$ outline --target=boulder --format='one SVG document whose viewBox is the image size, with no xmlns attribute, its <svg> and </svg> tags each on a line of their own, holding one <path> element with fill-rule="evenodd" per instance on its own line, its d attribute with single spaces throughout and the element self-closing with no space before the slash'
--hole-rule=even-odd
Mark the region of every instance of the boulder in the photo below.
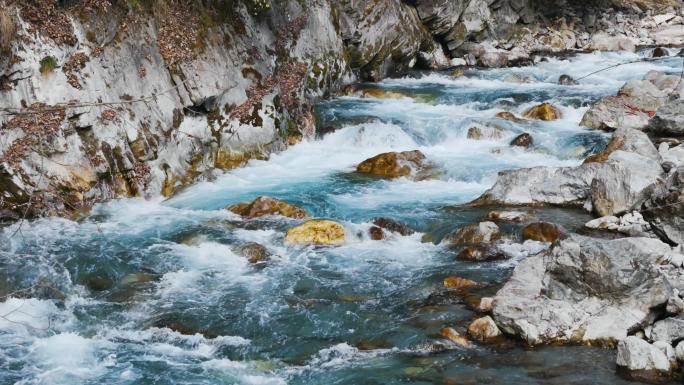
<svg viewBox="0 0 684 385">
<path fill-rule="evenodd" d="M 598 33 L 593 35 L 589 43 L 585 48 L 586 50 L 601 51 L 624 51 L 635 52 L 636 48 L 635 42 L 632 39 L 625 36 L 612 36 L 605 33 Z"/>
<path fill-rule="evenodd" d="M 632 236 L 647 236 L 650 226 L 639 212 L 635 211 L 619 217 L 611 215 L 598 218 L 590 221 L 585 224 L 585 227 L 597 230 L 608 230 L 615 231 Z"/>
<path fill-rule="evenodd" d="M 475 287 L 480 286 L 477 282 L 464 278 L 453 276 L 449 276 L 444 279 L 443 282 L 444 287 L 450 289 L 461 289 Z"/>
<path fill-rule="evenodd" d="M 266 196 L 261 196 L 250 202 L 241 203 L 228 207 L 230 211 L 247 218 L 255 218 L 270 215 L 278 215 L 298 219 L 304 218 L 309 216 L 306 210 L 274 198 Z"/>
<path fill-rule="evenodd" d="M 287 231 L 285 238 L 285 242 L 290 244 L 313 245 L 337 245 L 345 242 L 345 230 L 343 226 L 336 222 L 328 220 L 322 220 L 310 220 L 302 224 Z"/>
<path fill-rule="evenodd" d="M 357 172 L 387 178 L 393 178 L 406 177 L 418 180 L 428 178 L 432 169 L 431 165 L 427 162 L 426 158 L 422 152 L 415 150 L 416 151 L 394 152 L 390 152 L 381 154 L 366 160 L 357 166 Z"/>
<path fill-rule="evenodd" d="M 531 219 L 532 218 L 530 214 L 520 211 L 492 211 L 487 214 L 487 219 L 491 221 L 512 222 L 523 222 Z"/>
<path fill-rule="evenodd" d="M 372 240 L 383 240 L 385 237 L 384 232 L 382 228 L 376 226 L 372 226 L 369 230 L 369 235 Z"/>
<path fill-rule="evenodd" d="M 660 108 L 652 119 L 648 123 L 648 130 L 656 135 L 663 136 L 684 136 L 684 102 L 683 98 L 678 100 L 672 101 Z"/>
<path fill-rule="evenodd" d="M 626 128 L 622 128 L 615 131 L 605 149 L 601 152 L 588 157 L 584 163 L 599 162 L 605 162 L 609 159 L 610 155 L 617 151 L 624 151 L 638 154 L 657 162 L 662 162 L 662 157 L 646 133 L 638 130 Z"/>
<path fill-rule="evenodd" d="M 650 339 L 654 341 L 664 341 L 670 344 L 675 343 L 681 340 L 684 340 L 684 316 L 679 316 L 675 317 L 671 317 L 655 322 L 651 330 Z"/>
<path fill-rule="evenodd" d="M 682 341 L 678 343 L 675 350 L 676 357 L 679 362 L 684 364 L 684 341 Z"/>
<path fill-rule="evenodd" d="M 628 375 L 634 379 L 650 381 L 661 379 L 671 374 L 671 363 L 666 353 L 656 346 L 650 344 L 644 340 L 634 336 L 630 336 L 622 340 L 618 345 L 616 363 L 619 368 L 626 371 Z"/>
<path fill-rule="evenodd" d="M 656 234 L 665 241 L 671 244 L 684 244 L 684 166 L 679 166 L 678 168 L 671 170 L 665 180 L 655 185 L 650 196 L 643 204 L 641 212 L 649 223 Z"/>
<path fill-rule="evenodd" d="M 483 53 L 478 59 L 478 64 L 483 67 L 494 68 L 500 68 L 508 66 L 509 58 L 507 52 L 490 52 L 492 51 Z"/>
<path fill-rule="evenodd" d="M 244 245 L 240 249 L 240 253 L 243 257 L 247 258 L 250 263 L 255 264 L 263 263 L 268 261 L 270 257 L 268 251 L 263 245 L 256 243 L 249 243 Z"/>
<path fill-rule="evenodd" d="M 503 139 L 507 134 L 506 130 L 500 127 L 493 125 L 488 125 L 476 123 L 468 129 L 467 134 L 467 138 L 473 140 L 496 140 Z"/>
<path fill-rule="evenodd" d="M 506 111 L 503 111 L 498 113 L 495 116 L 498 118 L 505 120 L 511 121 L 515 123 L 520 123 L 524 121 L 525 120 L 518 117 L 514 114 L 510 112 Z"/>
<path fill-rule="evenodd" d="M 535 144 L 531 135 L 527 133 L 524 133 L 519 135 L 512 140 L 510 144 L 512 146 L 517 146 L 521 147 L 528 148 L 532 147 Z"/>
<path fill-rule="evenodd" d="M 549 103 L 543 103 L 526 111 L 523 116 L 530 119 L 549 121 L 556 120 L 562 118 L 562 114 L 560 110 L 554 106 Z"/>
<path fill-rule="evenodd" d="M 493 298 L 491 297 L 483 297 L 482 299 L 481 297 L 479 304 L 476 309 L 477 311 L 486 313 L 491 312 L 493 304 Z"/>
<path fill-rule="evenodd" d="M 475 340 L 482 342 L 486 342 L 491 340 L 502 335 L 502 333 L 495 323 L 493 319 L 489 316 L 485 316 L 474 321 L 468 326 L 468 335 Z"/>
<path fill-rule="evenodd" d="M 466 348 L 472 346 L 466 337 L 461 336 L 454 328 L 448 327 L 441 329 L 440 334 L 442 337 L 458 345 Z"/>
<path fill-rule="evenodd" d="M 474 262 L 478 262 L 507 259 L 509 257 L 500 250 L 495 247 L 491 247 L 487 245 L 482 245 L 478 246 L 469 246 L 460 251 L 457 255 L 457 259 L 465 261 Z"/>
<path fill-rule="evenodd" d="M 534 83 L 536 82 L 532 77 L 524 75 L 514 74 L 509 74 L 502 80 L 505 82 L 519 84 L 527 84 Z"/>
<path fill-rule="evenodd" d="M 536 223 L 532 223 L 524 227 L 522 231 L 522 236 L 524 240 L 531 240 L 541 242 L 546 242 L 553 243 L 565 237 L 565 230 L 559 226 L 551 223 L 543 222 L 538 222 Z"/>
<path fill-rule="evenodd" d="M 579 84 L 575 79 L 568 75 L 564 75 L 566 74 L 559 76 L 558 84 L 563 85 L 569 85 L 567 86 L 575 85 Z"/>
<path fill-rule="evenodd" d="M 669 53 L 667 49 L 662 47 L 657 47 L 652 51 L 651 56 L 651 57 L 656 58 L 662 57 L 666 57 L 670 56 Z"/>
<path fill-rule="evenodd" d="M 394 220 L 387 218 L 380 217 L 373 220 L 373 224 L 383 229 L 388 230 L 392 232 L 397 233 L 403 236 L 407 236 L 411 235 L 415 232 L 406 225 L 398 222 Z"/>
<path fill-rule="evenodd" d="M 467 225 L 448 235 L 445 238 L 442 242 L 445 243 L 455 245 L 475 245 L 483 243 L 490 243 L 500 238 L 500 232 L 498 226 L 492 222 L 482 222 L 480 223 Z"/>
<path fill-rule="evenodd" d="M 558 342 L 563 343 L 585 343 L 611 345 L 626 338 L 629 331 L 636 329 L 647 323 L 654 316 L 653 309 L 664 305 L 672 294 L 672 284 L 657 265 L 657 261 L 670 250 L 669 246 L 655 239 L 645 238 L 628 238 L 608 240 L 573 235 L 556 244 L 547 251 L 528 257 L 516 267 L 509 281 L 496 294 L 493 307 L 493 316 L 497 324 L 505 333 L 519 336 L 529 344 L 534 345 Z"/>
</svg>

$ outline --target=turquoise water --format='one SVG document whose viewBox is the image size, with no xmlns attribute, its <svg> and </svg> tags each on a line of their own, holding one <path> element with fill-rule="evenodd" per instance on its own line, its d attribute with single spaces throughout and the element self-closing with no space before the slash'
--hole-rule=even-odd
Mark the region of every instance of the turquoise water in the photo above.
<svg viewBox="0 0 684 385">
<path fill-rule="evenodd" d="M 254 161 L 213 181 L 200 183 L 167 201 L 122 200 L 100 205 L 79 221 L 44 219 L 3 228 L 0 237 L 0 358 L 0 384 L 588 384 L 627 384 L 615 374 L 613 350 L 578 347 L 526 348 L 514 340 L 466 349 L 450 345 L 439 338 L 439 330 L 448 325 L 462 332 L 475 315 L 458 296 L 446 297 L 439 287 L 445 275 L 458 275 L 488 284 L 471 295 L 493 295 L 520 258 L 501 262 L 471 263 L 456 261 L 455 251 L 432 243 L 461 225 L 480 221 L 488 210 L 460 207 L 492 185 L 499 170 L 540 165 L 576 165 L 606 144 L 607 135 L 577 126 L 591 101 L 616 92 L 626 79 L 639 78 L 652 69 L 676 71 L 679 61 L 631 65 L 588 78 L 581 85 L 569 87 L 554 85 L 561 73 L 579 77 L 603 65 L 635 59 L 632 54 L 592 54 L 541 63 L 534 67 L 470 72 L 458 79 L 443 73 L 417 73 L 371 86 L 403 93 L 408 98 L 379 100 L 342 97 L 317 105 L 322 135 L 263 161 Z M 222 208 L 266 193 L 302 206 L 315 216 L 336 219 L 346 226 L 349 242 L 333 248 L 291 247 L 283 244 L 284 231 L 300 222 L 277 217 L 245 222 Z M 441 170 L 439 179 L 417 182 L 406 180 L 385 181 L 353 174 L 355 164 L 380 152 L 420 149 Z M 517 113 L 549 99 L 563 110 L 563 120 L 514 124 L 495 119 L 494 114 L 506 109 Z M 418 233 L 374 242 L 366 235 L 371 219 L 381 215 L 409 224 Z M 494 141 L 469 141 L 465 134 L 473 121 L 495 121 L 508 129 L 507 138 Z M 539 209 L 536 216 L 577 230 L 590 217 L 577 210 Z M 262 243 L 274 255 L 266 266 L 251 266 L 236 250 L 248 241 Z M 506 145 L 521 132 L 531 132 L 537 145 L 529 151 Z M 519 85 L 501 81 L 512 72 L 534 77 L 538 83 Z M 516 226 L 503 226 L 515 238 Z"/>
</svg>

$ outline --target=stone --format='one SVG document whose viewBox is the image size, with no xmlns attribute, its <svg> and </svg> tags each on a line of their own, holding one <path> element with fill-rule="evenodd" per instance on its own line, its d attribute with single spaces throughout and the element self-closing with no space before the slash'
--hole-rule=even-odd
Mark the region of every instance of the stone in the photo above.
<svg viewBox="0 0 684 385">
<path fill-rule="evenodd" d="M 654 186 L 649 198 L 642 204 L 642 213 L 658 237 L 671 244 L 678 245 L 684 244 L 684 166 L 680 166 L 675 169 L 671 170 L 664 180 Z"/>
<path fill-rule="evenodd" d="M 651 331 L 650 338 L 654 341 L 664 341 L 670 344 L 677 342 L 684 339 L 684 316 L 679 316 L 677 317 L 671 317 L 655 322 Z"/>
<path fill-rule="evenodd" d="M 232 212 L 247 218 L 257 218 L 269 215 L 277 215 L 297 219 L 301 219 L 309 216 L 306 210 L 274 198 L 266 196 L 261 196 L 250 202 L 241 203 L 228 207 L 228 210 Z"/>
<path fill-rule="evenodd" d="M 455 245 L 473 245 L 492 242 L 500 238 L 500 232 L 498 226 L 492 222 L 480 222 L 482 223 L 466 225 L 453 233 L 446 236 L 442 243 L 445 243 Z"/>
<path fill-rule="evenodd" d="M 493 68 L 499 68 L 506 67 L 509 61 L 508 54 L 504 52 L 487 52 L 479 57 L 478 62 L 482 67 Z"/>
<path fill-rule="evenodd" d="M 310 220 L 302 224 L 287 231 L 285 238 L 285 242 L 290 244 L 311 245 L 338 245 L 345 242 L 345 230 L 342 225 L 333 221 L 316 219 L 318 220 Z"/>
<path fill-rule="evenodd" d="M 484 297 L 482 298 L 481 298 L 480 302 L 476 310 L 480 311 L 481 312 L 487 313 L 492 311 L 493 303 L 493 298 L 491 297 Z"/>
<path fill-rule="evenodd" d="M 564 75 L 566 74 L 559 76 L 558 84 L 563 85 L 570 86 L 579 84 L 575 79 L 568 75 Z"/>
<path fill-rule="evenodd" d="M 684 341 L 682 341 L 678 343 L 676 347 L 675 352 L 677 359 L 680 363 L 684 364 Z"/>
<path fill-rule="evenodd" d="M 249 243 L 240 247 L 240 254 L 247 259 L 250 263 L 255 264 L 265 263 L 270 259 L 270 255 L 267 249 L 263 245 L 256 243 Z"/>
<path fill-rule="evenodd" d="M 448 289 L 461 289 L 475 287 L 480 286 L 477 282 L 464 278 L 453 276 L 448 276 L 443 281 L 443 286 Z"/>
<path fill-rule="evenodd" d="M 454 329 L 450 327 L 440 329 L 440 335 L 444 338 L 460 346 L 464 347 L 469 348 L 471 345 L 467 338 L 462 336 Z"/>
<path fill-rule="evenodd" d="M 496 140 L 503 139 L 507 134 L 506 130 L 500 127 L 493 125 L 476 123 L 468 129 L 467 134 L 467 138 L 473 140 Z"/>
<path fill-rule="evenodd" d="M 659 109 L 648 123 L 648 130 L 658 136 L 684 136 L 684 100 L 680 99 L 680 100 L 671 101 Z"/>
<path fill-rule="evenodd" d="M 357 166 L 357 172 L 387 178 L 393 178 L 406 177 L 418 180 L 428 178 L 432 167 L 428 163 L 425 156 L 419 151 L 415 151 L 395 152 L 390 152 L 381 154 L 364 161 Z"/>
<path fill-rule="evenodd" d="M 508 83 L 523 84 L 527 84 L 534 83 L 536 82 L 532 77 L 524 75 L 514 74 L 508 74 L 503 80 L 503 81 Z"/>
<path fill-rule="evenodd" d="M 369 234 L 371 239 L 374 240 L 383 240 L 385 236 L 383 231 L 382 228 L 376 226 L 372 226 L 369 230 Z"/>
<path fill-rule="evenodd" d="M 486 316 L 473 321 L 468 327 L 468 335 L 475 340 L 482 342 L 486 342 L 491 340 L 502 335 L 502 333 L 497 326 L 494 321 L 490 316 Z"/>
<path fill-rule="evenodd" d="M 533 217 L 529 214 L 521 211 L 492 211 L 488 213 L 486 218 L 491 221 L 512 222 L 522 222 L 530 220 Z"/>
<path fill-rule="evenodd" d="M 516 146 L 521 147 L 528 148 L 532 147 L 535 144 L 531 135 L 527 133 L 524 133 L 519 135 L 512 140 L 510 144 L 512 146 Z"/>
<path fill-rule="evenodd" d="M 555 244 L 547 251 L 529 256 L 518 264 L 508 282 L 496 294 L 492 311 L 493 317 L 500 329 L 505 333 L 518 336 L 531 345 L 554 343 L 575 343 L 613 345 L 626 338 L 629 332 L 639 328 L 653 318 L 658 307 L 664 305 L 672 294 L 672 284 L 665 273 L 657 267 L 657 261 L 670 250 L 669 246 L 656 239 L 646 238 L 625 238 L 609 240 L 573 235 Z"/>
<path fill-rule="evenodd" d="M 517 123 L 523 122 L 525 120 L 518 117 L 514 114 L 510 112 L 504 111 L 503 111 L 496 114 L 496 117 L 505 120 L 511 121 Z"/>
<path fill-rule="evenodd" d="M 660 47 L 656 47 L 651 54 L 651 57 L 655 58 L 666 57 L 670 56 L 668 51 L 666 48 Z"/>
<path fill-rule="evenodd" d="M 563 116 L 560 110 L 549 103 L 543 103 L 526 111 L 523 116 L 530 119 L 549 121 L 560 119 Z"/>
<path fill-rule="evenodd" d="M 671 364 L 669 359 L 666 354 L 662 350 L 642 339 L 633 336 L 629 336 L 622 340 L 618 345 L 616 362 L 617 366 L 630 372 L 631 376 L 635 379 L 646 380 L 669 376 L 671 371 Z"/>
<path fill-rule="evenodd" d="M 456 258 L 460 260 L 472 262 L 478 262 L 507 259 L 508 257 L 506 254 L 494 247 L 490 247 L 486 245 L 481 245 L 476 247 L 474 246 L 469 246 L 465 248 L 458 253 Z"/>
<path fill-rule="evenodd" d="M 592 229 L 609 230 L 617 230 L 619 227 L 619 218 L 615 216 L 605 216 L 590 221 L 585 223 L 585 227 Z"/>
<path fill-rule="evenodd" d="M 601 152 L 588 157 L 584 163 L 599 162 L 606 162 L 615 151 L 624 151 L 638 154 L 648 158 L 657 162 L 663 161 L 660 153 L 648 136 L 648 135 L 641 131 L 633 129 L 624 128 L 615 131 L 605 149 Z"/>
<path fill-rule="evenodd" d="M 403 236 L 408 236 L 414 234 L 414 231 L 406 225 L 404 224 L 388 218 L 379 217 L 374 219 L 373 222 L 374 225 L 386 230 L 399 234 Z"/>
<path fill-rule="evenodd" d="M 625 36 L 611 36 L 606 33 L 597 33 L 592 36 L 589 44 L 584 48 L 588 50 L 601 51 L 624 51 L 635 52 L 636 46 L 633 40 Z"/>
<path fill-rule="evenodd" d="M 539 222 L 535 223 L 532 223 L 526 226 L 522 230 L 522 236 L 524 240 L 530 240 L 542 242 L 548 242 L 553 243 L 565 237 L 565 231 L 557 225 L 546 222 Z"/>
</svg>

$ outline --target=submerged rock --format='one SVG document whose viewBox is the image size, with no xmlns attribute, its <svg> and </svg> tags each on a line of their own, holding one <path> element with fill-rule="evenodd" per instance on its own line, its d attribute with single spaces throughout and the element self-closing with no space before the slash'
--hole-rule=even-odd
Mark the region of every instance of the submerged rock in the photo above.
<svg viewBox="0 0 684 385">
<path fill-rule="evenodd" d="M 541 242 L 546 242 L 553 243 L 565 237 L 565 230 L 554 224 L 546 222 L 537 222 L 525 226 L 522 231 L 522 236 L 525 241 L 530 240 Z"/>
<path fill-rule="evenodd" d="M 534 83 L 537 81 L 532 78 L 532 77 L 526 75 L 512 74 L 508 74 L 503 80 L 504 82 L 520 84 L 525 84 Z"/>
<path fill-rule="evenodd" d="M 519 135 L 512 140 L 510 144 L 512 146 L 516 146 L 520 147 L 529 148 L 533 146 L 534 144 L 533 138 L 530 134 L 526 133 L 524 133 Z"/>
<path fill-rule="evenodd" d="M 376 226 L 372 226 L 369 230 L 369 235 L 372 240 L 381 240 L 385 238 L 385 236 L 382 228 Z"/>
<path fill-rule="evenodd" d="M 534 107 L 526 111 L 523 116 L 530 119 L 549 121 L 556 120 L 562 118 L 562 114 L 560 110 L 549 103 L 541 103 L 543 104 Z"/>
<path fill-rule="evenodd" d="M 468 334 L 475 340 L 482 342 L 486 342 L 491 340 L 502 335 L 502 333 L 495 323 L 493 319 L 489 316 L 485 316 L 474 321 L 468 326 Z"/>
<path fill-rule="evenodd" d="M 440 334 L 442 337 L 460 346 L 464 347 L 469 348 L 471 345 L 467 338 L 462 336 L 454 329 L 450 327 L 441 329 Z"/>
<path fill-rule="evenodd" d="M 474 247 L 470 246 L 465 248 L 457 254 L 457 259 L 467 261 L 474 262 L 478 262 L 507 259 L 509 257 L 503 252 L 495 247 L 491 247 L 487 245 L 479 245 L 481 246 Z"/>
<path fill-rule="evenodd" d="M 256 218 L 269 215 L 278 215 L 298 219 L 304 218 L 309 216 L 308 211 L 280 200 L 266 196 L 261 196 L 250 202 L 241 203 L 228 207 L 228 210 L 244 217 L 249 218 Z"/>
<path fill-rule="evenodd" d="M 514 114 L 510 112 L 506 111 L 498 112 L 495 116 L 498 118 L 505 120 L 511 121 L 517 123 L 523 122 L 525 120 L 518 117 Z"/>
<path fill-rule="evenodd" d="M 661 47 L 657 47 L 652 51 L 651 56 L 651 57 L 655 58 L 666 57 L 670 56 L 668 50 L 665 48 Z"/>
<path fill-rule="evenodd" d="M 257 264 L 266 262 L 270 259 L 270 255 L 267 249 L 263 245 L 256 243 L 250 243 L 243 245 L 240 249 L 240 253 L 243 257 L 247 258 L 249 262 L 253 264 Z"/>
<path fill-rule="evenodd" d="M 467 132 L 467 138 L 473 140 L 494 140 L 503 139 L 506 135 L 506 130 L 500 127 L 493 125 L 476 123 L 476 124 L 470 127 Z"/>
<path fill-rule="evenodd" d="M 424 154 L 416 150 L 415 151 L 395 152 L 390 152 L 381 154 L 366 160 L 357 166 L 357 172 L 374 175 L 387 178 L 409 177 L 418 180 L 428 178 L 432 169 L 431 165 L 428 163 Z"/>
<path fill-rule="evenodd" d="M 285 242 L 291 244 L 316 245 L 338 245 L 345 242 L 345 230 L 342 225 L 333 221 L 316 219 L 318 220 L 310 220 L 302 224 L 287 231 L 285 238 Z"/>
<path fill-rule="evenodd" d="M 493 315 L 498 326 L 506 333 L 519 336 L 531 345 L 557 342 L 602 344 L 611 345 L 627 337 L 628 332 L 643 325 L 654 316 L 653 309 L 664 305 L 672 294 L 672 286 L 667 276 L 658 266 L 658 260 L 671 250 L 669 246 L 655 239 L 643 238 L 627 238 L 612 240 L 597 239 L 574 235 L 557 244 L 548 251 L 528 257 L 516 267 L 511 278 L 497 294 L 494 300 Z"/>
<path fill-rule="evenodd" d="M 577 85 L 579 84 L 575 79 L 568 75 L 566 75 L 564 74 L 559 77 L 558 83 L 561 85 Z"/>
<path fill-rule="evenodd" d="M 497 225 L 492 222 L 480 222 L 482 223 L 466 225 L 453 233 L 446 236 L 442 243 L 445 243 L 455 245 L 473 245 L 492 242 L 500 238 L 500 231 Z"/>
<path fill-rule="evenodd" d="M 492 221 L 511 222 L 523 222 L 531 219 L 533 217 L 527 213 L 520 211 L 492 211 L 487 214 L 487 219 Z"/>
<path fill-rule="evenodd" d="M 389 218 L 380 217 L 373 220 L 373 224 L 383 229 L 388 230 L 392 232 L 397 233 L 403 236 L 407 236 L 411 235 L 415 232 L 406 225 L 398 222 Z"/>
<path fill-rule="evenodd" d="M 628 376 L 636 380 L 648 381 L 661 380 L 665 377 L 669 377 L 671 373 L 671 362 L 666 352 L 654 345 L 650 344 L 646 341 L 637 337 L 630 336 L 622 340 L 618 345 L 616 363 L 618 367 L 626 371 Z"/>
</svg>

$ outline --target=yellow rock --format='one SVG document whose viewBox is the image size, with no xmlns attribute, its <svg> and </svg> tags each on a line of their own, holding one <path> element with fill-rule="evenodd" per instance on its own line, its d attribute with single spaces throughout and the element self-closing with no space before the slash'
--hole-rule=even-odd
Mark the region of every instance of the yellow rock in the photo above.
<svg viewBox="0 0 684 385">
<path fill-rule="evenodd" d="M 467 338 L 461 336 L 454 328 L 448 327 L 441 329 L 440 334 L 443 338 L 447 339 L 461 346 L 466 347 L 470 347 L 470 343 Z"/>
<path fill-rule="evenodd" d="M 563 116 L 560 110 L 549 103 L 543 103 L 539 105 L 530 109 L 523 114 L 526 118 L 546 121 L 550 121 L 559 119 Z"/>
<path fill-rule="evenodd" d="M 285 242 L 290 244 L 329 245 L 337 245 L 345 242 L 345 231 L 343 226 L 336 222 L 328 220 L 310 220 L 301 225 L 291 229 L 287 233 L 285 237 Z"/>
<path fill-rule="evenodd" d="M 270 215 L 278 215 L 298 219 L 308 217 L 308 213 L 303 209 L 285 202 L 266 196 L 256 197 L 255 201 L 241 203 L 230 206 L 228 210 L 244 217 L 255 218 Z"/>
<path fill-rule="evenodd" d="M 444 279 L 443 284 L 445 288 L 450 288 L 454 289 L 475 287 L 478 286 L 478 283 L 474 281 L 459 277 L 451 276 Z"/>
</svg>

